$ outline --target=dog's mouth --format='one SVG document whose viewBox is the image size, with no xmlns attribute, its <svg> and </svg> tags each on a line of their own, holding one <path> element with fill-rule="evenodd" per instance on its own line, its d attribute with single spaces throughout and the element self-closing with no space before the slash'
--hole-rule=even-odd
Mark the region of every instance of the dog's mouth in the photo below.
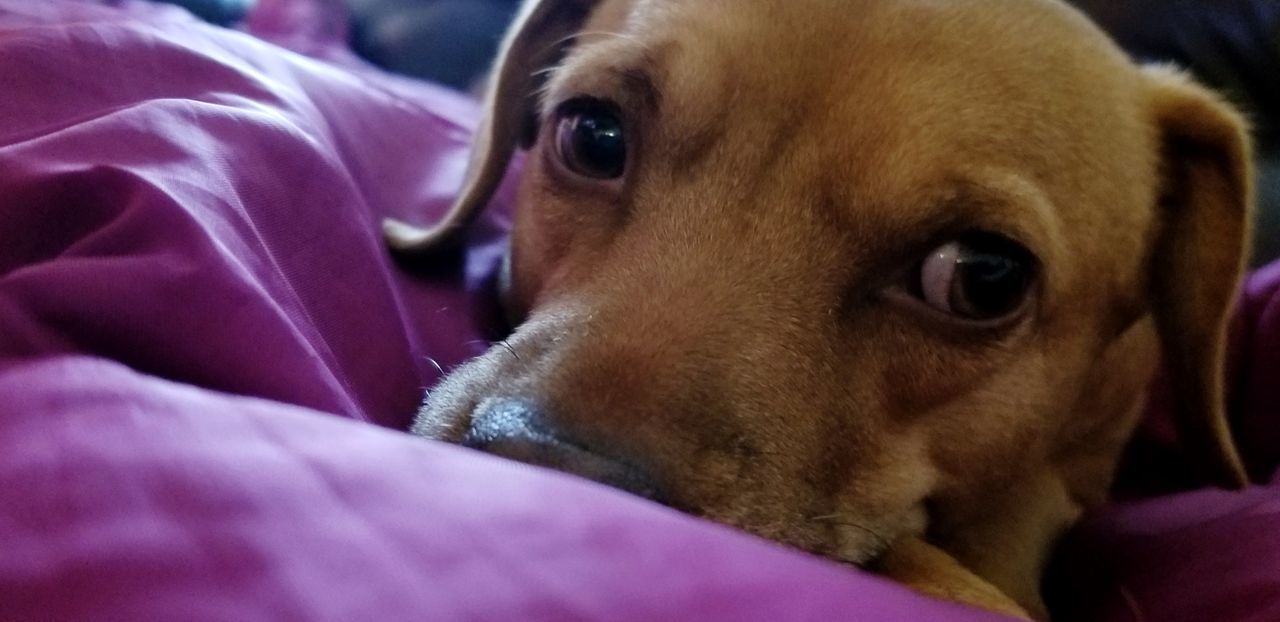
<svg viewBox="0 0 1280 622">
<path fill-rule="evenodd" d="M 526 464 L 548 468 L 594 481 L 695 516 L 737 527 L 761 537 L 783 543 L 814 554 L 858 567 L 873 568 L 899 534 L 896 530 L 884 530 L 882 524 L 871 524 L 862 517 L 841 513 L 797 517 L 792 521 L 762 518 L 755 508 L 708 506 L 676 493 L 650 471 L 613 454 L 590 446 L 563 432 L 544 418 L 538 408 L 521 399 L 491 397 L 482 400 L 473 408 L 457 442 L 463 446 Z M 907 512 L 915 518 L 903 517 L 902 524 L 919 522 L 924 517 Z"/>
<path fill-rule="evenodd" d="M 461 441 L 464 446 L 525 463 L 549 468 L 583 477 L 665 505 L 666 496 L 656 482 L 641 469 L 622 460 L 601 454 L 555 431 L 543 422 L 536 412 L 520 401 L 510 400 L 494 400 L 477 409 Z"/>
</svg>

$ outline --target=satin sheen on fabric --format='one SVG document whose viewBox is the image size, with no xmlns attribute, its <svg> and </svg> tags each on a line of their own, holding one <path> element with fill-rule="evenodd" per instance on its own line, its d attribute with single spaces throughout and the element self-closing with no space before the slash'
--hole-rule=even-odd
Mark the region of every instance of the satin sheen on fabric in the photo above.
<svg viewBox="0 0 1280 622">
<path fill-rule="evenodd" d="M 999 617 L 925 599 L 877 578 L 790 551 L 593 484 L 402 434 L 424 390 L 449 368 L 483 349 L 498 330 L 491 286 L 508 222 L 509 186 L 476 229 L 468 255 L 430 275 L 410 275 L 392 264 L 376 229 L 383 216 L 426 222 L 445 209 L 460 181 L 476 111 L 466 99 L 439 88 L 392 77 L 364 65 L 342 47 L 342 20 L 327 2 L 261 0 L 244 33 L 206 26 L 177 9 L 140 3 L 0 0 L 0 389 L 0 619 L 409 620 L 993 620 Z M 1057 570 L 1067 598 L 1094 620 L 1280 620 L 1280 493 L 1275 482 L 1238 494 L 1189 490 L 1125 502 L 1086 520 Z M 1279 459 L 1280 268 L 1256 275 L 1246 296 L 1237 348 L 1237 426 L 1259 481 L 1269 481 Z M 1158 411 L 1143 434 L 1162 444 Z"/>
</svg>

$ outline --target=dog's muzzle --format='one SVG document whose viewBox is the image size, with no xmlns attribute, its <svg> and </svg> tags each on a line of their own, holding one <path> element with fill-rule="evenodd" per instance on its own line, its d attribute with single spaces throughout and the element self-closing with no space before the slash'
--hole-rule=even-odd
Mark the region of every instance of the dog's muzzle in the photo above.
<svg viewBox="0 0 1280 622">
<path fill-rule="evenodd" d="M 460 443 L 464 446 L 526 463 L 550 468 L 578 475 L 661 503 L 659 490 L 653 478 L 635 466 L 597 453 L 569 439 L 549 425 L 538 409 L 521 400 L 491 398 L 482 402 L 473 413 L 470 426 Z"/>
</svg>

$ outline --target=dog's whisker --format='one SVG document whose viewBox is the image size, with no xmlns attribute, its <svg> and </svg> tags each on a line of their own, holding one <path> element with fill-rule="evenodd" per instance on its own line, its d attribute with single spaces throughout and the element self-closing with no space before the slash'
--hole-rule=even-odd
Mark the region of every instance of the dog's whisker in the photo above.
<svg viewBox="0 0 1280 622">
<path fill-rule="evenodd" d="M 507 340 L 501 340 L 499 343 L 518 361 L 522 360 L 516 351 L 510 344 Z"/>
<path fill-rule="evenodd" d="M 563 47 L 572 42 L 582 37 L 594 35 L 604 35 L 609 33 L 593 31 L 583 31 L 579 32 L 574 32 L 565 36 L 551 41 L 538 50 L 538 53 L 533 57 L 538 58 L 542 58 L 548 55 L 552 50 Z M 557 67 L 558 63 L 551 67 L 552 70 Z"/>
<path fill-rule="evenodd" d="M 539 51 L 544 54 L 551 49 L 562 46 L 580 37 L 583 33 L 575 32 L 552 41 L 542 49 Z"/>
<path fill-rule="evenodd" d="M 889 538 L 877 531 L 865 525 L 852 520 L 848 516 L 840 514 L 820 515 L 807 519 L 812 522 L 818 522 L 835 526 L 852 528 L 862 532 L 872 537 L 875 541 L 875 546 L 879 549 L 887 549 L 889 546 Z"/>
<path fill-rule="evenodd" d="M 628 41 L 637 45 L 643 49 L 649 49 L 649 45 L 636 36 L 617 32 L 603 31 L 582 31 L 573 33 L 555 40 L 551 42 L 539 50 L 535 57 L 545 57 L 551 50 L 562 47 L 576 40 L 589 37 L 612 38 Z M 557 71 L 560 67 L 560 63 L 553 63 L 552 65 L 538 70 L 530 74 L 531 77 L 540 77 Z M 538 93 L 541 98 L 542 93 Z"/>
<path fill-rule="evenodd" d="M 585 31 L 579 35 L 606 38 L 610 38 L 622 40 L 632 43 L 643 50 L 647 51 L 651 49 L 651 45 L 636 35 L 618 32 L 602 31 Z"/>
<path fill-rule="evenodd" d="M 427 356 L 426 359 L 442 376 L 446 375 L 446 371 L 442 367 L 433 357 Z"/>
<path fill-rule="evenodd" d="M 634 43 L 644 48 L 648 48 L 650 46 L 638 37 L 630 34 L 612 31 L 598 30 L 576 32 L 566 36 L 552 42 L 543 52 L 555 47 L 561 46 L 572 41 L 590 37 L 609 38 L 622 40 Z"/>
</svg>

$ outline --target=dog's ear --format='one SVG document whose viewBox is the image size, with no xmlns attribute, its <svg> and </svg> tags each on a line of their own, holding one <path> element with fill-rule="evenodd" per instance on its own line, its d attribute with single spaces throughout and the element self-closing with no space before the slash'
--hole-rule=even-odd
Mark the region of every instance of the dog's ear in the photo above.
<svg viewBox="0 0 1280 622">
<path fill-rule="evenodd" d="M 423 256 L 456 243 L 463 232 L 489 201 L 501 182 L 517 144 L 536 130 L 537 89 L 545 80 L 542 70 L 556 63 L 600 0 L 525 0 L 502 46 L 494 70 L 485 108 L 485 113 L 474 138 L 473 149 L 462 190 L 442 220 L 426 230 L 390 219 L 383 222 L 383 232 L 392 251 L 403 256 Z"/>
<path fill-rule="evenodd" d="M 1150 287 L 1153 310 L 1163 347 L 1167 375 L 1174 392 L 1175 419 L 1182 443 L 1194 459 L 1207 465 L 1215 482 L 1233 488 L 1248 484 L 1246 472 L 1232 439 L 1226 416 L 1225 365 L 1228 327 L 1245 268 L 1250 234 L 1253 197 L 1250 142 L 1244 118 L 1219 98 L 1170 68 L 1153 67 L 1145 69 L 1151 108 L 1160 133 L 1162 150 L 1162 180 L 1156 240 L 1152 250 Z"/>
</svg>

